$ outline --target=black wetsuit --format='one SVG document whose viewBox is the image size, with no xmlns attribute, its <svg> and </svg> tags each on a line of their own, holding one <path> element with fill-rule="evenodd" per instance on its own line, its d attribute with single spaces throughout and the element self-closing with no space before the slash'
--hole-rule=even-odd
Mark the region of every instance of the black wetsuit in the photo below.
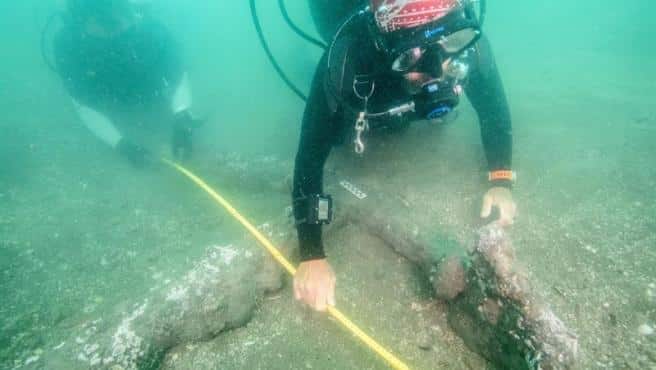
<svg viewBox="0 0 656 370">
<path fill-rule="evenodd" d="M 318 32 L 326 42 L 330 42 L 338 27 L 343 23 L 346 18 L 352 14 L 354 10 L 363 7 L 367 2 L 367 0 L 308 0 L 309 5 L 313 20 Z"/>
<path fill-rule="evenodd" d="M 345 133 L 352 132 L 356 114 L 362 103 L 351 90 L 354 75 L 367 71 L 375 80 L 375 90 L 368 106 L 369 111 L 382 111 L 410 98 L 402 86 L 402 77 L 389 72 L 382 61 L 386 59 L 374 46 L 364 22 L 355 22 L 339 39 L 330 58 L 331 68 L 327 68 L 327 55 L 323 57 L 316 71 L 303 119 L 300 141 L 295 163 L 292 197 L 296 200 L 305 196 L 323 193 L 323 169 L 332 147 L 343 139 Z M 510 169 L 512 152 L 511 120 L 503 88 L 488 41 L 482 37 L 475 47 L 470 63 L 470 69 L 465 91 L 478 115 L 484 149 L 490 171 Z M 325 257 L 321 235 L 321 225 L 310 224 L 300 222 L 297 227 L 302 261 Z M 294 215 L 297 221 L 305 218 L 302 202 L 294 201 Z M 508 182 L 502 181 L 498 185 L 509 186 Z"/>
<path fill-rule="evenodd" d="M 70 25 L 61 30 L 55 38 L 54 50 L 57 69 L 69 94 L 80 103 L 104 111 L 108 109 L 124 109 L 128 107 L 139 107 L 157 103 L 165 103 L 180 81 L 183 75 L 181 60 L 172 38 L 163 25 L 150 18 L 137 23 L 116 37 L 108 38 L 98 38 L 89 36 L 75 25 Z"/>
</svg>

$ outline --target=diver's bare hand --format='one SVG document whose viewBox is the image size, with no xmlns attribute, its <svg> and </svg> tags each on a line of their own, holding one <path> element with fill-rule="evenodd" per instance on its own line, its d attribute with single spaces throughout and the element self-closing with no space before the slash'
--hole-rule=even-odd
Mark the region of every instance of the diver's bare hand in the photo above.
<svg viewBox="0 0 656 370">
<path fill-rule="evenodd" d="M 328 305 L 335 306 L 335 294 L 334 296 L 336 277 L 330 265 L 325 258 L 323 259 L 311 260 L 303 262 L 299 265 L 295 275 L 293 285 L 295 298 L 307 304 L 314 309 L 318 311 L 325 311 Z"/>
<path fill-rule="evenodd" d="M 517 208 L 512 196 L 511 190 L 503 187 L 491 187 L 486 193 L 483 198 L 483 203 L 481 211 L 481 217 L 486 218 L 490 216 L 493 206 L 499 209 L 499 219 L 496 221 L 502 226 L 512 225 L 517 212 Z"/>
</svg>

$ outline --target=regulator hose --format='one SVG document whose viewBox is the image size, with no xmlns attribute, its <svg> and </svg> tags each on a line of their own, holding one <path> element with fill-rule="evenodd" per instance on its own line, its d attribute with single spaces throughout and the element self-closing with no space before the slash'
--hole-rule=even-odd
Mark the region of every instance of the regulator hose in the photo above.
<svg viewBox="0 0 656 370">
<path fill-rule="evenodd" d="M 256 30 L 260 43 L 268 58 L 270 62 L 280 77 L 291 90 L 303 101 L 307 101 L 306 95 L 289 79 L 280 66 L 273 55 L 263 34 L 257 11 L 255 4 L 255 0 L 249 0 L 250 10 L 253 24 Z"/>
<path fill-rule="evenodd" d="M 278 0 L 279 8 L 283 17 L 290 28 L 302 38 L 312 44 L 324 50 L 328 47 L 325 43 L 311 36 L 298 27 L 291 19 L 287 11 L 286 6 L 284 0 Z"/>
</svg>

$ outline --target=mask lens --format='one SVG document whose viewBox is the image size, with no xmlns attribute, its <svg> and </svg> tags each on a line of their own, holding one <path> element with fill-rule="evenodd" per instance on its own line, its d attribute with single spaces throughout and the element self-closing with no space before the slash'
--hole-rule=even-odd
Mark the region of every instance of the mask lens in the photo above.
<svg viewBox="0 0 656 370">
<path fill-rule="evenodd" d="M 404 52 L 397 57 L 394 61 L 392 65 L 392 70 L 399 72 L 403 72 L 407 71 L 416 65 L 423 55 L 425 51 L 421 48 L 415 47 Z"/>
<path fill-rule="evenodd" d="M 460 30 L 441 38 L 438 42 L 442 47 L 446 53 L 451 54 L 457 53 L 461 51 L 470 46 L 472 42 L 476 40 L 479 35 L 479 31 L 475 29 L 471 28 L 467 28 Z"/>
</svg>

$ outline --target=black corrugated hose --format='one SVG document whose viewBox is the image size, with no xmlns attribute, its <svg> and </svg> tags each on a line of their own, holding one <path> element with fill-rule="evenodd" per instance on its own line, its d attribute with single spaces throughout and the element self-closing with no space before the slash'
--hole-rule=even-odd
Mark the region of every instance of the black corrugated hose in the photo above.
<svg viewBox="0 0 656 370">
<path fill-rule="evenodd" d="M 262 47 L 264 50 L 269 60 L 278 74 L 285 83 L 298 97 L 306 102 L 307 98 L 303 92 L 289 79 L 280 66 L 273 55 L 265 39 L 262 31 L 260 22 L 257 14 L 257 10 L 255 4 L 255 0 L 249 0 L 251 14 L 253 23 L 255 28 Z"/>
</svg>

